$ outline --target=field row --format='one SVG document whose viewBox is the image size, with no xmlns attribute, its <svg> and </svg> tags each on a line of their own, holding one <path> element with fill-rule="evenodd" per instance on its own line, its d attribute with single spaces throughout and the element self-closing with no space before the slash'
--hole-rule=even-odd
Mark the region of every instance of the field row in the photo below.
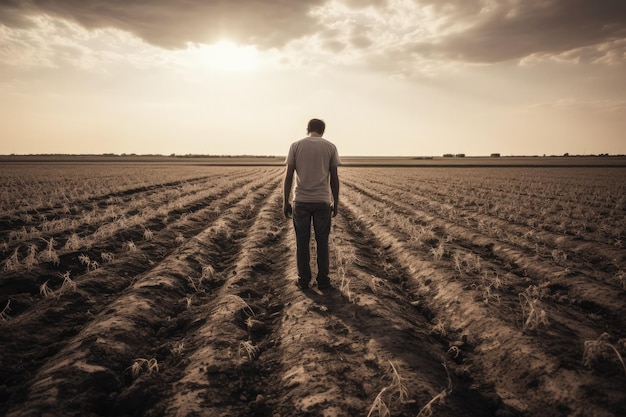
<svg viewBox="0 0 626 417">
<path fill-rule="evenodd" d="M 334 289 L 301 291 L 295 285 L 295 240 L 290 222 L 282 217 L 282 168 L 225 168 L 194 167 L 187 178 L 75 199 L 75 205 L 92 205 L 91 209 L 66 212 L 60 206 L 49 207 L 46 219 L 15 214 L 4 236 L 32 225 L 42 236 L 16 236 L 8 239 L 0 285 L 1 331 L 0 336 L 0 414 L 16 417 L 43 415 L 50 409 L 67 416 L 137 415 L 142 416 L 234 415 L 375 416 L 496 416 L 609 416 L 626 414 L 626 372 L 620 359 L 626 352 L 626 314 L 622 249 L 590 229 L 580 236 L 530 224 L 531 209 L 517 210 L 517 219 L 482 207 L 513 207 L 518 196 L 503 184 L 504 168 L 476 170 L 342 168 L 340 209 L 331 233 L 331 272 Z M 535 169 L 525 169 L 527 178 L 541 177 L 544 191 L 536 187 L 528 194 L 565 198 L 554 191 L 563 178 L 540 176 Z M 581 187 L 606 177 L 606 172 L 593 170 L 577 177 Z M 624 220 L 624 210 L 617 207 L 608 216 L 615 225 Z M 27 267 L 28 245 L 37 245 L 35 262 Z M 57 259 L 41 256 L 52 238 Z M 75 233 L 84 244 L 77 249 L 66 246 Z M 45 228 L 39 223 L 73 221 L 64 227 Z M 494 199 L 489 202 L 489 182 L 477 178 L 492 178 Z M 619 187 L 611 175 L 607 194 Z M 445 193 L 451 183 L 459 199 Z M 16 252 L 16 268 L 5 267 Z M 108 226 L 112 233 L 96 234 Z M 162 177 L 172 178 L 178 168 Z M 595 201 L 609 201 L 601 194 Z"/>
<path fill-rule="evenodd" d="M 151 188 L 184 182 L 207 174 L 198 172 L 197 167 L 181 165 L 170 166 L 143 164 L 138 165 L 126 164 L 3 164 L 0 168 L 0 176 L 2 183 L 0 190 L 0 210 L 5 218 L 19 217 L 29 213 L 33 215 L 52 209 L 61 208 L 65 211 L 77 210 L 87 201 L 128 193 L 143 188 Z"/>
<path fill-rule="evenodd" d="M 559 408 L 570 409 L 590 386 L 603 385 L 604 380 L 580 372 L 582 358 L 586 359 L 584 346 L 597 339 L 603 331 L 623 350 L 626 337 L 623 329 L 626 311 L 621 284 L 598 282 L 593 271 L 576 258 L 562 265 L 563 259 L 556 260 L 519 246 L 506 237 L 498 238 L 466 225 L 465 216 L 472 214 L 458 207 L 459 216 L 443 216 L 429 205 L 422 211 L 420 201 L 423 197 L 413 193 L 403 193 L 403 200 L 396 200 L 393 190 L 394 178 L 387 173 L 385 180 L 389 182 L 379 188 L 351 171 L 345 178 L 344 198 L 374 237 L 389 249 L 405 268 L 408 276 L 405 286 L 407 293 L 415 297 L 415 304 L 424 309 L 439 333 L 462 332 L 473 345 L 472 376 L 488 384 L 495 384 L 497 392 L 507 392 L 506 402 L 532 415 L 539 415 L 550 410 L 549 415 L 559 415 Z M 587 403 L 586 408 L 603 416 L 604 399 Z M 553 410 L 546 404 L 555 404 Z"/>
</svg>

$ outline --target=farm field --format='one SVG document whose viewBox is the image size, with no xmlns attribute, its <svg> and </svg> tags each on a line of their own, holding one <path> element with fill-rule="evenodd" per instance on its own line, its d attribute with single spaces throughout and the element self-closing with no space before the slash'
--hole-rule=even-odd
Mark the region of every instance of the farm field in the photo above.
<svg viewBox="0 0 626 417">
<path fill-rule="evenodd" d="M 0 164 L 0 416 L 500 416 L 626 416 L 626 167 L 340 167 L 340 209 L 331 233 L 331 272 L 334 289 L 301 291 L 295 285 L 295 238 L 290 221 L 282 217 L 282 166 L 203 166 L 180 163 L 33 163 Z"/>
</svg>

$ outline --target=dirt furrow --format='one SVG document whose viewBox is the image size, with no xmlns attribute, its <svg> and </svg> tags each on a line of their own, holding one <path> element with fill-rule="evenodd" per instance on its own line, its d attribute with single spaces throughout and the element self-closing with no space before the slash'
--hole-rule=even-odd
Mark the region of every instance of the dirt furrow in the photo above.
<svg viewBox="0 0 626 417">
<path fill-rule="evenodd" d="M 103 208 L 115 202 L 119 204 L 133 203 L 139 195 L 143 198 L 160 193 L 164 190 L 169 191 L 219 178 L 226 175 L 234 181 L 250 170 L 239 167 L 214 167 L 172 166 L 120 164 L 105 166 L 84 166 L 76 165 L 50 166 L 42 170 L 40 165 L 35 171 L 27 165 L 17 169 L 21 170 L 20 174 L 16 173 L 0 172 L 0 176 L 7 175 L 10 184 L 17 174 L 24 194 L 20 197 L 30 204 L 18 205 L 17 209 L 4 212 L 0 220 L 0 226 L 4 226 L 8 229 L 17 229 L 23 226 L 37 225 L 41 219 L 53 220 L 59 218 L 76 215 L 97 208 Z M 31 174 L 32 178 L 24 180 L 24 173 Z M 44 174 L 44 180 L 39 184 L 37 178 Z M 35 201 L 41 201 L 40 206 L 32 206 Z M 41 194 L 45 195 L 45 204 L 42 200 Z"/>
<path fill-rule="evenodd" d="M 25 395 L 26 383 L 41 364 L 66 345 L 67 339 L 75 335 L 130 284 L 134 277 L 150 269 L 192 236 L 199 233 L 231 207 L 245 197 L 246 192 L 228 192 L 223 198 L 211 202 L 207 207 L 197 211 L 176 222 L 171 223 L 150 241 L 137 244 L 137 250 L 116 255 L 115 259 L 95 270 L 79 275 L 70 275 L 78 289 L 60 294 L 63 279 L 51 273 L 15 276 L 13 280 L 8 275 L 2 279 L 4 303 L 10 302 L 11 309 L 6 322 L 2 322 L 3 331 L 0 335 L 0 341 L 4 347 L 0 352 L 0 359 L 4 365 L 0 370 L 0 380 L 6 381 L 7 387 L 4 395 L 7 401 L 17 401 Z M 38 294 L 38 286 L 47 280 L 49 288 L 57 293 L 45 298 Z M 254 189 L 265 183 L 265 179 L 260 178 L 249 186 Z M 29 328 L 38 328 L 37 332 L 28 331 Z M 181 242 L 178 237 L 185 235 L 185 239 Z"/>
<path fill-rule="evenodd" d="M 491 284 L 494 273 L 510 277 L 507 280 L 509 296 L 513 298 L 513 304 L 518 304 L 518 294 L 522 293 L 531 285 L 539 286 L 543 283 L 548 282 L 559 291 L 560 309 L 568 309 L 575 315 L 584 320 L 590 308 L 595 315 L 606 312 L 612 317 L 626 317 L 626 306 L 622 301 L 621 291 L 612 286 L 589 277 L 595 271 L 589 271 L 585 274 L 586 269 L 575 264 L 567 269 L 560 265 L 556 265 L 549 259 L 538 257 L 533 254 L 483 234 L 480 230 L 473 229 L 435 217 L 416 208 L 412 209 L 409 203 L 395 202 L 390 200 L 385 196 L 374 197 L 370 194 L 366 194 L 371 204 L 381 204 L 381 209 L 397 210 L 399 216 L 411 218 L 411 223 L 416 222 L 433 228 L 440 236 L 434 236 L 442 250 L 441 256 L 451 265 L 452 261 L 475 263 L 475 282 L 469 284 L 491 291 L 487 286 Z M 421 244 L 411 246 L 426 256 L 432 257 L 436 250 L 435 246 Z M 612 333 L 616 336 L 621 336 L 622 323 L 617 319 Z M 361 194 L 365 194 L 363 187 L 348 185 Z M 587 327 L 596 328 L 597 323 L 589 323 Z M 594 331 L 584 333 L 588 337 L 594 335 Z M 561 296 L 566 290 L 568 297 Z M 410 240 L 412 236 L 408 235 L 404 238 Z M 399 227 L 395 230 L 400 233 Z"/>
<path fill-rule="evenodd" d="M 64 281 L 61 275 L 69 273 L 70 279 L 77 280 L 84 276 L 105 276 L 110 272 L 116 274 L 125 264 L 127 269 L 120 273 L 127 277 L 142 272 L 161 259 L 178 245 L 185 240 L 185 236 L 198 232 L 208 218 L 216 218 L 225 205 L 230 205 L 245 196 L 237 193 L 231 194 L 231 186 L 228 182 L 223 182 L 220 188 L 212 189 L 203 200 L 194 200 L 191 205 L 183 206 L 167 213 L 173 217 L 177 212 L 181 214 L 178 219 L 164 224 L 158 219 L 144 223 L 144 227 L 152 227 L 149 239 L 145 239 L 143 231 L 127 229 L 106 238 L 100 239 L 96 245 L 73 252 L 58 253 L 58 266 L 48 262 L 41 262 L 30 269 L 5 273 L 0 283 L 0 289 L 5 297 L 9 297 L 17 293 L 22 295 L 13 298 L 13 316 L 17 315 L 24 309 L 32 306 L 41 285 L 47 282 L 52 290 Z M 117 285 L 120 281 L 127 282 L 128 280 L 114 281 L 115 291 L 124 288 Z M 259 186 L 263 181 L 257 180 L 248 184 Z M 238 187 L 245 186 L 239 183 Z M 105 289 L 105 293 L 111 293 Z"/>
<path fill-rule="evenodd" d="M 201 415 L 267 415 L 271 384 L 263 382 L 272 375 L 272 350 L 276 342 L 273 336 L 273 329 L 280 318 L 282 307 L 281 294 L 274 291 L 275 281 L 279 279 L 283 266 L 278 260 L 284 257 L 285 247 L 279 243 L 284 239 L 285 229 L 284 224 L 277 224 L 276 219 L 281 211 L 281 187 L 276 187 L 268 197 L 257 200 L 250 215 L 254 221 L 245 231 L 239 229 L 242 225 L 235 222 L 228 225 L 233 233 L 241 233 L 243 237 L 239 245 L 238 255 L 232 258 L 223 273 L 224 283 L 205 302 L 200 299 L 202 309 L 208 313 L 203 324 L 184 337 L 190 347 L 185 353 L 184 367 L 175 371 L 168 379 L 169 392 L 150 414 L 174 416 Z"/>
<path fill-rule="evenodd" d="M 6 257 L 2 263 L 6 269 L 36 269 L 38 262 L 59 263 L 73 257 L 74 262 L 80 253 L 97 251 L 98 247 L 107 245 L 107 241 L 127 241 L 133 239 L 142 239 L 144 231 L 148 230 L 153 233 L 163 228 L 171 219 L 204 206 L 207 198 L 212 199 L 224 185 L 224 180 L 212 185 L 212 178 L 207 178 L 206 186 L 202 187 L 202 183 L 195 184 L 193 189 L 188 189 L 169 195 L 173 190 L 167 189 L 159 194 L 159 199 L 155 200 L 141 194 L 140 200 L 133 200 L 131 204 L 117 201 L 113 204 L 106 204 L 106 208 L 98 209 L 98 213 L 84 211 L 76 216 L 65 215 L 58 222 L 60 227 L 55 227 L 49 222 L 44 222 L 40 230 L 23 231 L 26 238 L 8 242 L 4 250 Z M 248 178 L 235 181 L 238 187 L 254 179 L 254 174 L 250 173 Z M 53 250 L 55 259 L 46 256 L 46 250 Z M 29 252 L 33 252 L 33 258 L 28 257 Z"/>
<path fill-rule="evenodd" d="M 364 248 L 363 236 L 353 229 L 339 216 L 333 229 L 335 256 L 331 264 L 335 289 L 322 292 L 314 288 L 302 291 L 295 286 L 296 271 L 293 250 L 289 257 L 286 279 L 281 290 L 286 296 L 284 315 L 278 332 L 280 367 L 277 395 L 284 399 L 272 408 L 281 415 L 329 416 L 383 415 L 387 408 L 395 415 L 415 415 L 447 386 L 446 370 L 442 365 L 448 346 L 430 335 L 430 325 L 410 304 L 392 282 L 399 282 L 395 272 L 376 269 L 382 277 L 372 281 L 371 271 L 355 262 L 350 262 L 350 252 L 359 246 L 359 253 L 373 256 L 381 247 Z M 458 409 L 447 407 L 447 415 L 458 415 Z M 294 238 L 291 233 L 286 243 L 293 248 Z"/>
<path fill-rule="evenodd" d="M 303 293 L 295 284 L 297 273 L 295 267 L 295 259 L 293 255 L 288 257 L 289 263 L 282 290 L 286 299 L 283 319 L 277 332 L 279 357 L 281 358 L 276 385 L 276 394 L 282 398 L 276 409 L 280 415 L 319 416 L 346 416 L 367 414 L 368 403 L 376 397 L 376 382 L 382 373 L 379 368 L 378 358 L 373 355 L 368 355 L 368 340 L 356 333 L 343 323 L 342 316 L 351 313 L 339 306 L 347 303 L 338 291 L 326 291 L 322 293 L 312 288 Z M 294 248 L 295 240 L 291 234 L 287 245 Z"/>
<path fill-rule="evenodd" d="M 419 193 L 411 192 L 404 194 L 402 199 L 393 199 L 397 203 L 404 202 L 403 207 L 411 211 L 424 214 L 432 217 L 424 220 L 425 224 L 430 224 L 433 216 L 437 218 L 445 218 L 450 222 L 488 235 L 494 239 L 508 241 L 526 251 L 531 251 L 541 256 L 545 259 L 566 257 L 579 263 L 579 267 L 587 274 L 595 273 L 600 275 L 603 282 L 615 285 L 614 274 L 622 268 L 626 257 L 623 252 L 614 246 L 592 239 L 560 234 L 519 224 L 513 221 L 503 219 L 457 206 L 448 209 L 445 204 L 438 204 L 429 193 L 427 198 Z M 352 182 L 349 184 L 372 198 L 378 198 L 382 195 L 394 195 L 393 186 L 383 180 L 375 183 Z"/>
<path fill-rule="evenodd" d="M 83 199 L 67 200 L 61 205 L 49 208 L 31 209 L 25 212 L 17 212 L 7 216 L 0 217 L 0 224 L 5 226 L 0 233 L 0 239 L 10 238 L 11 231 L 17 231 L 24 227 L 27 231 L 32 227 L 40 226 L 44 223 L 53 224 L 62 221 L 68 222 L 74 219 L 80 220 L 85 213 L 106 209 L 112 202 L 121 207 L 128 205 L 134 210 L 141 209 L 141 206 L 134 205 L 138 200 L 147 202 L 158 200 L 160 195 L 165 195 L 182 187 L 187 187 L 204 183 L 218 177 L 218 172 L 211 175 L 184 180 L 127 189 L 98 196 L 88 196 Z"/>
<path fill-rule="evenodd" d="M 546 353 L 552 356 L 559 366 L 580 371 L 584 356 L 582 345 L 597 340 L 604 331 L 611 342 L 618 347 L 625 336 L 623 322 L 625 314 L 621 291 L 591 279 L 575 267 L 566 270 L 516 248 L 483 235 L 480 231 L 433 218 L 422 218 L 419 210 L 410 211 L 411 207 L 402 202 L 395 203 L 380 195 L 381 207 L 398 206 L 399 214 L 408 215 L 415 213 L 422 224 L 434 224 L 441 243 L 446 238 L 453 238 L 445 241 L 446 253 L 441 261 L 433 262 L 437 269 L 456 277 L 463 284 L 463 289 L 473 294 L 477 302 L 482 301 L 490 314 L 518 328 L 540 326 L 532 331 L 526 330 L 526 335 L 544 348 Z M 408 245 L 415 253 L 427 259 L 433 259 L 433 248 Z M 409 241 L 409 236 L 398 234 L 394 225 L 393 230 L 399 240 Z M 610 370 L 607 376 L 613 379 L 620 374 L 617 367 L 616 372 Z M 452 266 L 458 254 L 461 264 Z M 367 206 L 362 200 L 360 206 Z"/>
<path fill-rule="evenodd" d="M 86 167 L 31 168 L 28 181 L 5 169 L 9 190 L 21 185 L 34 191 L 32 202 L 17 196 L 24 204 L 19 220 L 44 231 L 41 225 L 67 214 L 78 228 L 50 229 L 41 236 L 57 238 L 60 266 L 43 260 L 27 269 L 0 272 L 0 414 L 12 417 L 49 415 L 154 417 L 242 415 L 255 417 L 316 416 L 577 417 L 608 417 L 626 415 L 626 369 L 620 361 L 626 354 L 626 311 L 620 282 L 624 258 L 618 250 L 624 199 L 613 191 L 620 189 L 620 172 L 593 171 L 554 171 L 554 178 L 540 170 L 341 168 L 341 206 L 331 231 L 331 290 L 296 288 L 295 237 L 291 221 L 282 217 L 282 167 L 155 167 Z M 101 227 L 101 239 L 89 247 L 61 248 L 75 232 L 81 239 L 94 234 Z M 107 237 L 105 232 L 117 211 L 130 220 Z M 63 201 L 85 202 L 98 197 L 80 213 L 63 206 Z M 80 262 L 86 258 L 100 262 L 95 270 Z M 312 263 L 315 276 L 315 242 L 311 242 Z M 0 250 L 19 243 L 0 241 Z M 18 260 L 25 266 L 24 246 Z M 28 213 L 35 206 L 44 211 Z"/>
<path fill-rule="evenodd" d="M 39 415 L 49 407 L 62 407 L 63 415 L 73 415 L 72 410 L 79 404 L 91 404 L 93 414 L 106 412 L 113 407 L 128 407 L 128 402 L 120 393 L 125 383 L 132 382 L 132 373 L 155 372 L 158 362 L 155 344 L 160 335 L 180 326 L 176 318 L 186 307 L 189 290 L 194 278 L 198 278 L 214 254 L 216 245 L 223 250 L 231 244 L 233 236 L 215 235 L 222 227 L 214 224 L 214 228 L 208 228 L 187 242 L 177 251 L 163 260 L 148 272 L 137 277 L 134 284 L 124 291 L 75 336 L 67 339 L 66 345 L 37 372 L 28 383 L 29 393 L 24 401 L 12 406 L 7 415 Z M 222 218 L 235 217 L 230 221 L 239 222 L 241 213 L 245 213 L 259 195 L 272 188 L 272 182 L 252 193 L 252 188 L 240 189 L 240 193 L 248 196 L 223 214 Z M 233 248 L 231 257 L 237 252 Z"/>
<path fill-rule="evenodd" d="M 387 245 L 395 258 L 402 263 L 410 274 L 406 289 L 416 293 L 429 309 L 435 312 L 445 327 L 464 332 L 474 347 L 470 360 L 478 381 L 495 386 L 496 392 L 508 405 L 527 415 L 561 415 L 563 409 L 586 409 L 601 416 L 616 405 L 606 403 L 578 404 L 588 385 L 607 386 L 606 380 L 589 374 L 582 376 L 578 371 L 559 367 L 559 362 L 545 353 L 541 346 L 536 345 L 517 329 L 489 314 L 488 309 L 465 290 L 452 274 L 440 270 L 437 265 L 407 247 L 406 243 L 395 238 L 393 231 L 371 221 L 365 223 L 373 234 L 382 244 Z M 366 204 L 353 205 L 348 195 L 346 204 L 355 214 L 356 218 L 369 218 Z M 511 379 L 512 372 L 523 375 L 522 379 Z M 526 401 L 531 390 L 533 402 Z M 620 397 L 613 387 L 613 393 Z"/>
<path fill-rule="evenodd" d="M 438 313 L 430 309 L 411 289 L 411 273 L 401 259 L 396 258 L 393 247 L 387 243 L 379 241 L 366 222 L 358 219 L 359 214 L 350 209 L 349 205 L 342 211 L 345 227 L 350 230 L 347 238 L 340 233 L 334 244 L 339 248 L 338 259 L 344 259 L 340 264 L 340 288 L 353 308 L 370 310 L 367 320 L 359 320 L 356 327 L 379 335 L 387 343 L 382 345 L 378 355 L 391 357 L 390 361 L 405 364 L 401 373 L 405 383 L 412 410 L 419 408 L 419 412 L 408 413 L 408 409 L 398 415 L 427 415 L 431 412 L 441 416 L 487 416 L 496 413 L 506 414 L 511 411 L 492 388 L 478 390 L 477 383 L 467 371 L 466 355 L 472 349 L 463 330 L 445 325 Z M 354 256 L 342 254 L 355 250 Z M 343 276 L 344 269 L 349 272 Z"/>
<path fill-rule="evenodd" d="M 382 194 L 390 196 L 402 194 L 402 198 L 395 198 L 395 201 L 403 201 L 425 213 L 459 224 L 463 223 L 469 228 L 480 231 L 500 240 L 505 240 L 541 255 L 546 258 L 565 256 L 580 263 L 586 272 L 597 271 L 603 281 L 615 285 L 614 274 L 624 267 L 625 255 L 613 241 L 609 242 L 583 231 L 575 234 L 558 233 L 540 228 L 533 225 L 539 217 L 536 210 L 527 209 L 524 219 L 516 219 L 520 216 L 502 216 L 481 212 L 477 201 L 465 208 L 461 202 L 455 202 L 451 205 L 445 202 L 440 190 L 431 190 L 427 192 L 420 190 L 405 190 L 405 187 L 390 182 L 388 178 L 380 179 L 355 180 L 360 185 L 356 185 L 354 179 L 351 182 L 365 193 L 376 196 Z M 506 201 L 500 202 L 498 198 L 490 194 L 485 194 L 479 201 L 487 205 L 506 204 Z M 585 222 L 585 229 L 598 227 L 592 223 Z M 512 200 L 507 203 L 514 205 L 518 201 Z"/>
</svg>

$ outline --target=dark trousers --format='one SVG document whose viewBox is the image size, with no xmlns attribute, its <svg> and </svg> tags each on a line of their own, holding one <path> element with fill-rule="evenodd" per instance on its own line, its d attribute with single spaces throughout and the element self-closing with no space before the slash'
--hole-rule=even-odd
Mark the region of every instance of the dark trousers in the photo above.
<svg viewBox="0 0 626 417">
<path fill-rule="evenodd" d="M 298 276 L 301 283 L 309 283 L 311 279 L 310 256 L 310 252 L 309 245 L 311 233 L 311 220 L 313 225 L 317 247 L 317 260 L 318 272 L 317 279 L 318 285 L 329 284 L 329 237 L 331 226 L 331 206 L 327 203 L 311 203 L 295 202 L 293 208 L 293 222 L 296 235 L 297 253 L 297 262 Z"/>
</svg>

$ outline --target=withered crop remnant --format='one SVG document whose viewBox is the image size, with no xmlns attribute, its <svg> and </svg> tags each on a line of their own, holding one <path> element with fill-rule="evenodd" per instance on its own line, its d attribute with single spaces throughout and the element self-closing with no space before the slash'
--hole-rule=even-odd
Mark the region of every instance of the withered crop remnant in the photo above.
<svg viewBox="0 0 626 417">
<path fill-rule="evenodd" d="M 333 219 L 331 238 L 331 289 L 297 288 L 294 228 L 282 214 L 283 168 L 274 162 L 237 165 L 237 158 L 187 160 L 174 158 L 157 162 L 6 164 L 0 166 L 0 360 L 5 384 L 0 386 L 0 416 L 44 415 L 53 409 L 58 415 L 254 415 L 417 416 L 500 415 L 626 415 L 626 366 L 626 255 L 623 244 L 626 233 L 626 167 L 469 167 L 437 167 L 341 166 L 339 214 Z"/>
</svg>

